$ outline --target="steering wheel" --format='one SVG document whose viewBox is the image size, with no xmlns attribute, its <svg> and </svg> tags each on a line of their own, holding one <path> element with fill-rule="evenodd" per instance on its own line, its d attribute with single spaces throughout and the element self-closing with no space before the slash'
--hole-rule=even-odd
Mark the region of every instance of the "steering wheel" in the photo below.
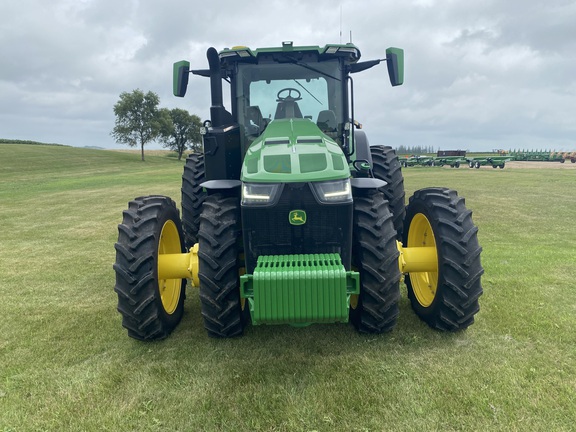
<svg viewBox="0 0 576 432">
<path fill-rule="evenodd" d="M 285 88 L 280 90 L 277 94 L 277 102 L 282 102 L 287 100 L 296 101 L 301 100 L 301 93 L 298 89 L 294 88 Z M 297 96 L 295 97 L 291 96 L 293 91 Z M 287 95 L 283 96 L 280 95 L 283 93 L 287 93 L 285 92 L 289 93 Z"/>
</svg>

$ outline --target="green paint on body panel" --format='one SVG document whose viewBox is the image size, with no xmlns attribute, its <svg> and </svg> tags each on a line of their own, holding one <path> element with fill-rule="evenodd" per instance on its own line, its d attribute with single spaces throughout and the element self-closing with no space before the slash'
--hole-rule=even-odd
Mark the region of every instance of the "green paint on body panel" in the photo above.
<svg viewBox="0 0 576 432">
<path fill-rule="evenodd" d="M 335 180 L 350 177 L 350 172 L 344 155 L 338 144 L 328 136 L 322 133 L 315 123 L 308 119 L 293 118 L 274 120 L 269 124 L 264 132 L 247 150 L 242 171 L 242 181 L 249 182 L 267 182 L 271 183 L 290 182 L 301 182 Z"/>
</svg>

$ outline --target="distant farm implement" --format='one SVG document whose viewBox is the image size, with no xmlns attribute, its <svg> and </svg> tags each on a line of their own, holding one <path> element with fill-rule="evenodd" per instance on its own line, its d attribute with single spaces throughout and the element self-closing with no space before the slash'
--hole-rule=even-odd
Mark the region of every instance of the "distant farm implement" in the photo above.
<svg viewBox="0 0 576 432">
<path fill-rule="evenodd" d="M 570 160 L 571 163 L 576 163 L 576 151 L 570 152 L 566 152 L 551 150 L 542 150 L 538 151 L 532 150 L 510 150 L 509 155 L 516 161 L 543 161 L 558 162 L 563 163 L 567 160 Z"/>
<path fill-rule="evenodd" d="M 402 160 L 401 164 L 405 167 L 414 166 L 435 166 L 435 161 L 434 157 L 426 156 L 417 155 L 408 157 Z"/>
<path fill-rule="evenodd" d="M 503 169 L 508 161 L 512 161 L 531 162 L 535 161 L 546 162 L 557 162 L 564 163 L 569 160 L 572 163 L 576 163 L 576 151 L 571 152 L 550 150 L 511 150 L 507 151 L 498 149 L 494 151 L 494 154 L 479 154 L 472 156 L 467 156 L 466 151 L 458 150 L 439 150 L 436 156 L 424 155 L 417 155 L 407 156 L 401 160 L 401 165 L 406 168 L 415 166 L 434 167 L 442 167 L 447 165 L 453 168 L 458 168 L 465 163 L 471 168 L 479 169 L 482 166 L 490 166 L 495 169 L 498 168 Z"/>
<path fill-rule="evenodd" d="M 436 165 L 441 166 L 448 165 L 452 168 L 459 168 L 461 164 L 467 163 L 466 156 L 466 150 L 459 150 L 438 150 L 436 157 L 434 159 Z"/>
<path fill-rule="evenodd" d="M 505 163 L 513 159 L 511 157 L 503 156 L 491 156 L 489 157 L 479 157 L 467 158 L 468 165 L 470 168 L 474 168 L 478 169 L 482 166 L 491 166 L 495 169 L 498 168 L 502 169 L 505 167 Z"/>
<path fill-rule="evenodd" d="M 447 165 L 451 167 L 452 168 L 458 168 L 463 164 L 467 163 L 467 159 L 465 157 L 459 156 L 447 156 L 443 157 L 437 157 L 434 159 L 435 163 L 435 165 L 442 167 L 442 166 Z"/>
<path fill-rule="evenodd" d="M 430 167 L 435 166 L 441 166 L 448 165 L 453 168 L 459 168 L 461 164 L 467 163 L 465 150 L 439 150 L 436 156 L 418 155 L 407 156 L 403 159 L 401 161 L 402 166 L 406 167 L 417 166 L 426 166 Z"/>
<path fill-rule="evenodd" d="M 418 166 L 433 167 L 437 166 L 442 168 L 445 164 L 453 168 L 459 168 L 461 164 L 466 164 L 467 160 L 465 157 L 455 156 L 438 157 L 422 155 L 412 156 L 401 159 L 401 164 L 404 168 Z"/>
</svg>

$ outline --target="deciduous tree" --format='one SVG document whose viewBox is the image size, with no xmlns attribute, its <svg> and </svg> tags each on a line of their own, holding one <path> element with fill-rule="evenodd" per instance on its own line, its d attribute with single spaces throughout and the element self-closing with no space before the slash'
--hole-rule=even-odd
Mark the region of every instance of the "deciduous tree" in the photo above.
<svg viewBox="0 0 576 432">
<path fill-rule="evenodd" d="M 142 161 L 144 161 L 144 145 L 158 137 L 160 131 L 161 123 L 160 110 L 158 109 L 159 101 L 159 96 L 155 93 L 150 91 L 146 93 L 137 88 L 130 93 L 126 92 L 121 93 L 120 99 L 114 106 L 114 112 L 116 116 L 115 126 L 111 134 L 118 142 L 134 147 L 140 144 Z"/>
<path fill-rule="evenodd" d="M 163 146 L 177 152 L 179 161 L 183 153 L 187 148 L 193 150 L 199 150 L 202 139 L 200 133 L 201 121 L 199 117 L 183 109 L 175 108 L 171 110 L 164 108 L 160 110 L 161 116 L 160 140 L 163 144 Z"/>
</svg>

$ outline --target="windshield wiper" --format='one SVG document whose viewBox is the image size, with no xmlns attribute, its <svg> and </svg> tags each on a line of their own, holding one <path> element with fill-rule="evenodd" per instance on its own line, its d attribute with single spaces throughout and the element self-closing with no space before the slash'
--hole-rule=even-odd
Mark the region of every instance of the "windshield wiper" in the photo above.
<svg viewBox="0 0 576 432">
<path fill-rule="evenodd" d="M 326 77 L 339 81 L 341 81 L 342 80 L 338 78 L 322 71 L 311 66 L 305 63 L 302 63 L 295 59 L 287 55 L 283 56 L 291 63 L 295 64 L 302 67 L 320 74 Z"/>
<path fill-rule="evenodd" d="M 303 85 L 295 79 L 293 81 L 297 84 L 302 88 L 311 96 L 321 105 L 323 105 L 323 103 L 317 98 Z"/>
</svg>

